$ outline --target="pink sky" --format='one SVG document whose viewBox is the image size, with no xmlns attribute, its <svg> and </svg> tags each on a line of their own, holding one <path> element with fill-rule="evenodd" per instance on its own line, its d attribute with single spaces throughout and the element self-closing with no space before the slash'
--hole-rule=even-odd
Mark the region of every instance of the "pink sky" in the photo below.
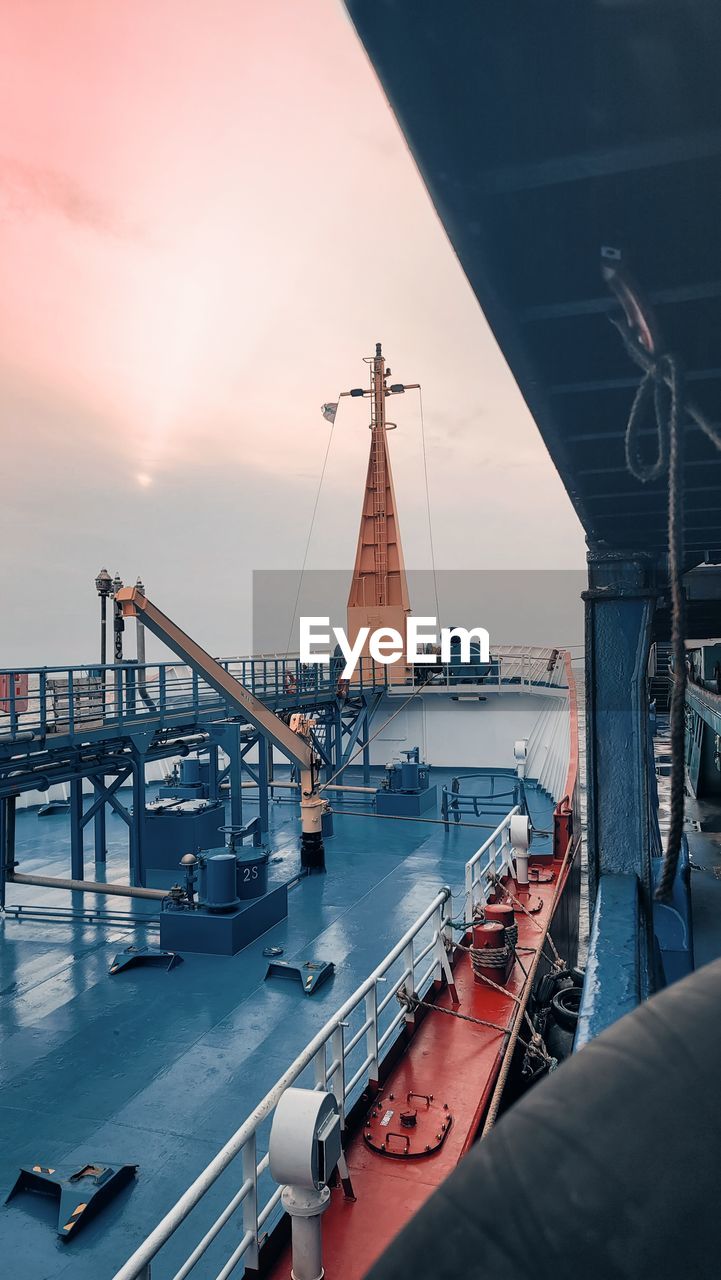
<svg viewBox="0 0 721 1280">
<path fill-rule="evenodd" d="M 3 536 L 0 564 L 6 603 L 0 633 L 0 662 L 83 660 L 96 650 L 93 577 L 102 564 L 130 579 L 141 573 L 156 600 L 218 650 L 238 650 L 250 641 L 246 609 L 252 569 L 300 565 L 327 435 L 318 405 L 366 377 L 362 360 L 381 339 L 397 378 L 423 383 L 437 557 L 439 567 L 578 567 L 584 562 L 581 531 L 543 446 L 466 283 L 339 0 L 121 0 L 2 1 L 0 49 L 0 202 L 2 274 L 0 297 L 0 396 L 3 463 Z M 368 440 L 363 406 L 355 404 L 340 413 L 309 558 L 311 568 L 352 566 Z M 417 401 L 407 396 L 391 443 L 407 562 L 425 568 L 428 548 Z"/>
</svg>

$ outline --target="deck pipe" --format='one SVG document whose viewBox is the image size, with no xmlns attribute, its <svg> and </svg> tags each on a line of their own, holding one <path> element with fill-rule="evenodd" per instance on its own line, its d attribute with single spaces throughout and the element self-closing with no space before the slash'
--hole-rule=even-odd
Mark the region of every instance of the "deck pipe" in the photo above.
<svg viewBox="0 0 721 1280">
<path fill-rule="evenodd" d="M 43 876 L 14 872 L 8 875 L 9 882 L 74 891 L 82 891 L 124 897 L 161 900 L 168 898 L 168 890 L 146 888 L 66 878 Z"/>
<path fill-rule="evenodd" d="M 109 756 L 105 758 L 96 758 L 76 764 L 70 762 L 57 764 L 48 761 L 34 769 L 23 771 L 8 771 L 0 775 L 0 782 L 3 777 L 12 781 L 13 788 L 18 791 L 35 790 L 46 791 L 53 785 L 61 785 L 66 782 L 81 778 L 89 778 L 101 772 L 111 772 L 117 768 L 127 768 L 131 766 L 131 756 Z M 145 755 L 146 764 L 176 755 L 187 757 L 196 746 L 194 739 L 191 737 L 162 743 Z"/>
</svg>

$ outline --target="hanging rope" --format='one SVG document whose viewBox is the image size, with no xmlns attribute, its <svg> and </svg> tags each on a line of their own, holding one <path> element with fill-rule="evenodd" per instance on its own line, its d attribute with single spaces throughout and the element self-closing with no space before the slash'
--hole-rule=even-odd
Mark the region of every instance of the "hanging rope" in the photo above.
<svg viewBox="0 0 721 1280">
<path fill-rule="evenodd" d="M 625 440 L 626 464 L 631 474 L 644 484 L 667 475 L 667 529 L 671 607 L 671 639 L 674 667 L 670 714 L 670 819 L 662 868 L 656 892 L 658 901 L 670 898 L 678 863 L 683 832 L 685 768 L 685 698 L 687 679 L 685 644 L 685 600 L 683 588 L 684 554 L 684 508 L 683 473 L 685 426 L 689 419 L 702 431 L 717 449 L 721 449 L 721 432 L 685 394 L 685 386 L 676 357 L 665 350 L 652 311 L 625 270 L 618 250 L 602 249 L 602 275 L 623 308 L 624 319 L 611 317 L 628 353 L 644 374 L 632 404 Z M 649 461 L 642 455 L 640 440 L 641 421 L 652 404 L 655 423 L 656 457 Z"/>
<path fill-rule="evenodd" d="M 671 643 L 674 669 L 670 709 L 670 748 L 671 760 L 669 824 L 662 868 L 656 891 L 657 900 L 665 901 L 670 897 L 677 869 L 683 833 L 685 793 L 685 699 L 687 680 L 685 644 L 685 623 L 683 519 L 684 509 L 683 482 L 684 427 L 683 414 L 683 383 L 676 359 L 667 353 L 655 358 L 639 346 L 628 323 L 613 319 L 629 355 L 644 372 L 632 405 L 625 438 L 626 465 L 631 474 L 643 484 L 667 474 L 667 513 L 668 569 L 671 600 Z M 647 410 L 652 404 L 656 433 L 655 457 L 650 462 L 642 456 L 639 433 Z"/>
<path fill-rule="evenodd" d="M 321 791 L 331 785 L 335 780 L 352 762 L 387 726 L 395 717 L 416 698 L 425 686 L 421 682 L 408 698 L 403 701 L 400 705 L 378 728 L 349 758 L 333 775 L 322 784 L 319 789 Z"/>
<path fill-rule="evenodd" d="M 286 655 L 290 650 L 290 646 L 296 614 L 300 597 L 305 570 L 316 516 L 334 432 L 335 422 L 335 416 L 330 425 L 330 429 L 313 508 L 299 578 L 298 587 L 290 619 L 288 637 L 285 649 Z"/>
<path fill-rule="evenodd" d="M 428 474 L 423 406 L 422 389 L 419 385 L 420 420 L 426 503 L 428 523 L 430 551 L 436 611 L 436 618 L 440 626 L 440 614 L 433 533 Z"/>
</svg>

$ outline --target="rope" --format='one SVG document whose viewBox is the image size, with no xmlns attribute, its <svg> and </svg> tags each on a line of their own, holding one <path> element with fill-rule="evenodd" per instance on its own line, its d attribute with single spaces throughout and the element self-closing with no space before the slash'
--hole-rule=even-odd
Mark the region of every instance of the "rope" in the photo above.
<svg viewBox="0 0 721 1280">
<path fill-rule="evenodd" d="M 475 976 L 486 981 L 485 975 L 481 972 L 482 966 L 498 967 L 505 966 L 511 956 L 510 948 L 506 945 L 496 948 L 481 948 L 471 945 L 469 949 L 472 969 Z M 489 980 L 489 984 L 500 990 L 505 990 Z"/>
<path fill-rule="evenodd" d="M 425 687 L 422 682 L 414 691 L 379 727 L 375 732 L 366 742 L 361 744 L 358 748 L 338 770 L 320 786 L 319 791 L 325 790 L 352 762 L 387 726 L 399 713 L 413 701 Z M 382 815 L 368 815 L 372 816 L 384 816 Z"/>
<path fill-rule="evenodd" d="M 440 614 L 434 546 L 427 462 L 422 390 L 419 385 L 419 394 L 420 416 L 422 449 L 425 489 L 429 534 L 430 552 L 436 610 L 436 618 L 440 626 Z"/>
<path fill-rule="evenodd" d="M 506 1036 L 511 1034 L 511 1029 L 490 1021 L 443 1007 L 421 999 L 417 995 L 408 993 L 403 986 L 396 994 L 397 1001 L 406 1012 L 413 1013 L 419 1008 L 453 1017 L 466 1022 L 496 1031 Z M 556 1061 L 549 1056 L 542 1038 L 526 1015 L 532 1038 L 527 1042 L 518 1035 L 517 1040 L 527 1051 L 549 1064 Z M 501 988 L 507 996 L 512 994 Z"/>
<path fill-rule="evenodd" d="M 300 596 L 305 569 L 312 535 L 330 450 L 334 433 L 335 421 L 335 416 L 330 425 L 330 429 L 314 504 L 299 578 L 298 587 L 290 619 L 289 631 L 286 646 L 286 655 L 290 650 L 290 646 L 295 618 Z"/>
<path fill-rule="evenodd" d="M 371 811 L 355 810 L 340 808 L 333 804 L 333 812 L 351 816 L 357 816 L 388 821 L 397 821 L 447 826 L 443 819 L 433 819 L 398 815 L 380 814 Z M 493 830 L 497 828 L 491 824 L 458 822 L 453 824 L 454 829 L 458 827 L 486 830 Z M 318 789 L 322 790 L 329 784 L 325 783 Z"/>
<path fill-rule="evenodd" d="M 546 937 L 550 938 L 550 928 L 558 902 L 561 888 L 564 883 L 566 870 L 572 858 L 573 841 L 569 841 L 559 871 L 544 937 L 534 957 L 522 990 L 523 1004 L 519 1004 L 517 1015 L 509 1041 L 506 1047 L 503 1060 L 481 1136 L 482 1141 L 494 1126 L 507 1080 L 516 1043 L 521 1042 L 520 1029 L 522 1021 L 521 1012 L 526 1013 L 526 1006 L 532 990 L 535 977 L 541 958 Z"/>
<path fill-rule="evenodd" d="M 522 902 L 509 891 L 503 884 L 499 876 L 497 874 L 490 877 L 490 882 L 499 892 L 503 893 L 511 904 L 517 909 L 521 910 L 528 918 L 531 923 L 538 932 L 543 932 L 543 928 L 534 918 Z"/>
<path fill-rule="evenodd" d="M 628 323 L 613 319 L 628 353 L 644 373 L 632 404 L 625 439 L 626 465 L 631 474 L 643 484 L 667 474 L 667 526 L 671 612 L 671 644 L 674 668 L 670 710 L 670 747 L 671 761 L 669 821 L 663 862 L 655 897 L 665 902 L 670 898 L 677 870 L 683 832 L 685 792 L 685 699 L 687 680 L 685 641 L 685 602 L 683 586 L 684 558 L 683 516 L 684 512 L 683 479 L 684 429 L 683 383 L 675 357 L 667 353 L 655 358 L 640 347 Z M 656 457 L 650 461 L 643 459 L 639 437 L 643 413 L 651 402 L 653 406 L 656 430 Z M 685 408 L 717 448 L 721 448 L 721 436 L 692 405 L 686 404 Z"/>
</svg>

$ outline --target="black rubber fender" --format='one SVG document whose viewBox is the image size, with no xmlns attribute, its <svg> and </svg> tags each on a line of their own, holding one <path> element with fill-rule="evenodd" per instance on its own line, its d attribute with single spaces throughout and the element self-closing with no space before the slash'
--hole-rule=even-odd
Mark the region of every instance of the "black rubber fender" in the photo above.
<svg viewBox="0 0 721 1280">
<path fill-rule="evenodd" d="M 573 986 L 563 988 L 554 995 L 551 1001 L 551 1015 L 560 1027 L 574 1035 L 577 1028 L 581 995 L 581 988 Z"/>
<path fill-rule="evenodd" d="M 414 1217 L 371 1270 L 366 1280 L 575 1280 L 693 1280 L 721 1274 L 721 1112 L 719 1066 L 721 1059 L 721 961 L 714 962 L 660 993 L 607 1030 L 540 1083 L 506 1113 Z"/>
</svg>

